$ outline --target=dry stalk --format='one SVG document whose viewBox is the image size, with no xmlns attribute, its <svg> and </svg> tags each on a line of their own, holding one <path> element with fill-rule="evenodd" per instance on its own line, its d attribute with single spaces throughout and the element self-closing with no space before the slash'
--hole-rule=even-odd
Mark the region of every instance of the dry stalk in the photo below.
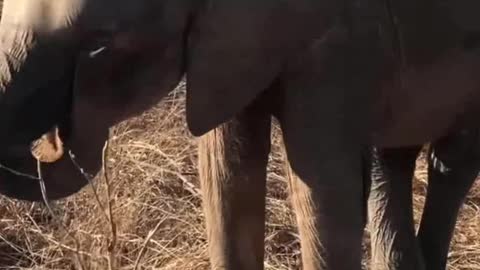
<svg viewBox="0 0 480 270">
<path fill-rule="evenodd" d="M 34 180 L 41 180 L 38 177 L 28 174 L 20 172 L 16 170 L 4 165 L 0 163 L 0 169 L 2 169 L 11 173 L 17 176 L 28 178 Z"/>
<path fill-rule="evenodd" d="M 77 262 L 81 269 L 81 270 L 85 269 L 84 265 L 82 264 L 82 260 L 80 254 L 80 244 L 78 240 L 72 233 L 63 223 L 53 211 L 51 207 L 49 202 L 45 184 L 42 173 L 40 160 L 37 159 L 37 177 L 29 174 L 23 173 L 2 164 L 0 164 L 0 168 L 18 176 L 28 178 L 33 180 L 37 180 L 39 182 L 40 190 L 42 195 L 42 199 L 49 213 L 55 221 L 60 228 L 65 231 L 68 236 L 74 241 L 75 245 L 75 249 L 74 251 Z"/>
<path fill-rule="evenodd" d="M 134 163 L 140 165 L 140 166 L 153 168 L 163 172 L 171 174 L 177 177 L 184 184 L 183 188 L 188 191 L 195 197 L 201 197 L 202 193 L 200 189 L 198 188 L 185 177 L 184 178 L 184 174 L 155 165 L 140 161 L 134 160 L 131 161 Z"/>
<path fill-rule="evenodd" d="M 111 194 L 111 183 L 108 174 L 108 169 L 107 162 L 108 158 L 109 142 L 107 139 L 102 150 L 102 164 L 103 176 L 105 180 L 106 184 L 107 198 L 107 210 L 104 206 L 101 201 L 92 179 L 93 177 L 87 173 L 79 163 L 78 163 L 74 154 L 70 149 L 68 152 L 71 160 L 74 165 L 88 182 L 91 187 L 94 194 L 95 199 L 97 203 L 101 209 L 105 219 L 109 222 L 111 231 L 111 237 L 108 241 L 108 266 L 109 270 L 115 270 L 115 249 L 117 242 L 117 227 L 113 217 L 113 200 Z"/>
<path fill-rule="evenodd" d="M 59 227 L 61 227 L 72 240 L 74 241 L 75 245 L 75 256 L 77 260 L 77 262 L 81 270 L 86 269 L 86 268 L 83 264 L 83 260 L 81 259 L 80 252 L 80 248 L 81 246 L 77 238 L 73 234 L 63 223 L 53 211 L 50 205 L 47 194 L 45 183 L 42 175 L 41 164 L 40 160 L 37 159 L 37 171 L 40 188 L 42 194 L 42 198 L 48 211 L 54 220 L 55 220 Z"/>
<path fill-rule="evenodd" d="M 94 176 L 89 175 L 80 165 L 77 161 L 76 158 L 75 154 L 70 150 L 68 151 L 70 159 L 75 167 L 77 168 L 92 189 L 95 199 L 102 211 L 101 211 L 107 221 L 109 220 L 107 212 L 104 206 L 101 201 L 95 186 L 92 180 Z"/>
<path fill-rule="evenodd" d="M 109 270 L 115 269 L 114 264 L 115 266 L 115 250 L 117 242 L 117 226 L 114 220 L 112 208 L 113 208 L 113 201 L 111 191 L 111 184 L 108 173 L 108 168 L 107 164 L 108 158 L 109 142 L 110 141 L 106 140 L 102 153 L 102 160 L 103 174 L 105 181 L 106 185 L 107 197 L 108 215 L 110 224 L 111 232 L 111 238 L 108 244 L 109 260 Z"/>
<path fill-rule="evenodd" d="M 165 217 L 157 223 L 154 229 L 150 230 L 143 244 L 139 254 L 136 259 L 135 263 L 134 270 L 137 270 L 140 264 L 140 262 L 144 255 L 147 247 L 151 239 L 159 229 L 160 227 L 167 218 L 168 217 Z"/>
</svg>

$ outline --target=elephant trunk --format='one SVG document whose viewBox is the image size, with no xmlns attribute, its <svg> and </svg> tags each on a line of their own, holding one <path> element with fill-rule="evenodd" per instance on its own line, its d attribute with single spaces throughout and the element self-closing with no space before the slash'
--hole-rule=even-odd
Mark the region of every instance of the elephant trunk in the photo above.
<svg viewBox="0 0 480 270">
<path fill-rule="evenodd" d="M 45 184 L 46 194 L 49 200 L 59 199 L 75 193 L 87 184 L 84 173 L 94 174 L 100 170 L 102 161 L 102 147 L 108 135 L 108 129 L 86 136 L 81 132 L 73 131 L 80 126 L 72 121 L 73 105 L 73 85 L 79 50 L 79 40 L 75 38 L 74 29 L 70 23 L 81 1 L 12 0 L 5 1 L 0 24 L 0 194 L 23 200 L 36 201 L 42 200 L 44 195 L 37 182 L 29 176 L 37 177 L 39 171 Z M 83 170 L 78 169 L 63 148 L 75 154 L 75 163 L 79 164 Z M 72 12 L 60 12 L 62 8 L 71 9 Z M 57 5 L 58 2 L 65 5 Z"/>
<path fill-rule="evenodd" d="M 70 106 L 74 64 L 72 54 L 61 48 L 67 48 L 63 42 L 59 40 L 54 42 L 45 37 L 49 42 L 42 42 L 34 32 L 14 26 L 9 26 L 2 22 L 0 29 L 0 147 L 16 145 L 27 145 L 47 132 L 60 122 L 69 114 Z"/>
</svg>

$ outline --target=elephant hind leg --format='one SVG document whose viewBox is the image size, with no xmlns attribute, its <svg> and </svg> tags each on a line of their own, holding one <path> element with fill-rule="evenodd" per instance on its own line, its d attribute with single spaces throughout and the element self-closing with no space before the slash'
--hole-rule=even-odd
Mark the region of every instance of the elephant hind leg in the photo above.
<svg viewBox="0 0 480 270">
<path fill-rule="evenodd" d="M 480 167 L 480 139 L 479 130 L 464 130 L 432 143 L 428 160 L 429 164 L 427 197 L 418 233 L 418 237 L 425 260 L 427 270 L 442 270 L 446 269 L 447 259 L 450 242 L 453 235 L 458 213 L 465 198 L 476 178 Z"/>
<path fill-rule="evenodd" d="M 391 270 L 410 270 L 423 269 L 423 260 L 415 237 L 412 202 L 412 181 L 416 159 L 421 147 L 413 147 L 411 148 L 387 149 L 374 149 L 372 153 L 371 186 L 368 204 L 371 236 L 372 258 L 372 269 Z"/>
<path fill-rule="evenodd" d="M 199 151 L 199 166 L 210 256 L 213 270 L 263 270 L 264 246 L 266 178 L 266 169 L 270 147 L 270 126 L 271 117 L 269 113 L 263 110 L 261 105 L 255 104 L 237 117 L 212 131 L 200 138 Z"/>
</svg>

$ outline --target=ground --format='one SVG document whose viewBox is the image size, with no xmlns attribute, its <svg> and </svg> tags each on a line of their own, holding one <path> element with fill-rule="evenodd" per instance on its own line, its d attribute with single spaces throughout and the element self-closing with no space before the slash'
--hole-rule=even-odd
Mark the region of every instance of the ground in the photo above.
<svg viewBox="0 0 480 270">
<path fill-rule="evenodd" d="M 184 87 L 182 86 L 158 106 L 136 118 L 120 124 L 113 129 L 107 159 L 107 182 L 103 173 L 95 180 L 96 196 L 91 185 L 87 186 L 81 193 L 61 202 L 52 203 L 53 215 L 41 204 L 20 202 L 0 197 L 0 269 L 81 269 L 85 270 L 100 269 L 196 269 L 209 269 L 206 248 L 205 230 L 196 170 L 196 139 L 189 134 L 184 119 Z M 281 150 L 281 137 L 277 127 L 272 134 L 274 145 L 270 160 L 268 180 L 266 251 L 265 269 L 300 269 L 299 256 L 299 243 L 293 214 L 289 202 L 283 167 L 284 156 Z M 461 212 L 449 258 L 450 270 L 480 269 L 480 185 L 475 185 Z M 421 213 L 426 189 L 425 164 L 420 157 L 415 178 L 414 191 L 415 216 L 417 221 Z M 368 234 L 367 230 L 364 248 L 368 259 Z"/>
</svg>

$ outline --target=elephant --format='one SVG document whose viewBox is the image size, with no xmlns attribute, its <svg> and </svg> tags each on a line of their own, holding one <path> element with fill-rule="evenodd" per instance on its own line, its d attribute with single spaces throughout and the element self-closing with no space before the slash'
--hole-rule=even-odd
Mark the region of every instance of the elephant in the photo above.
<svg viewBox="0 0 480 270">
<path fill-rule="evenodd" d="M 480 134 L 478 129 L 463 129 L 453 132 L 431 143 L 427 153 L 428 171 L 428 184 L 426 200 L 419 226 L 417 237 L 418 243 L 414 240 L 414 229 L 411 191 L 413 174 L 417 157 L 422 148 L 421 145 L 401 148 L 379 149 L 374 152 L 375 156 L 372 161 L 371 185 L 369 203 L 373 254 L 372 264 L 380 269 L 395 269 L 404 267 L 401 260 L 395 264 L 395 257 L 405 256 L 404 252 L 412 252 L 422 257 L 418 261 L 424 260 L 426 270 L 445 270 L 449 246 L 453 233 L 459 210 L 468 192 L 471 188 L 480 170 Z"/>
<path fill-rule="evenodd" d="M 199 138 L 199 168 L 211 264 L 213 269 L 263 269 L 264 250 L 266 169 L 270 147 L 271 116 L 277 118 L 281 127 L 292 176 L 290 186 L 300 234 L 303 269 L 361 270 L 361 245 L 367 210 L 366 173 L 370 167 L 365 150 L 372 145 L 385 148 L 414 146 L 439 139 L 454 130 L 476 124 L 475 114 L 480 110 L 480 80 L 476 74 L 480 67 L 479 41 L 480 21 L 476 15 L 476 1 L 425 1 L 243 0 L 137 0 L 4 0 L 0 30 L 0 148 L 0 193 L 23 200 L 59 199 L 73 194 L 88 183 L 82 171 L 93 175 L 100 170 L 102 148 L 110 127 L 146 110 L 161 100 L 185 75 L 187 83 L 186 120 L 190 132 Z M 394 259 L 394 263 L 416 269 L 420 268 L 417 254 Z M 73 165 L 72 159 L 82 166 L 83 171 Z M 430 103 L 432 95 L 438 98 L 435 103 Z M 39 183 L 44 183 L 46 191 L 42 192 Z"/>
</svg>

